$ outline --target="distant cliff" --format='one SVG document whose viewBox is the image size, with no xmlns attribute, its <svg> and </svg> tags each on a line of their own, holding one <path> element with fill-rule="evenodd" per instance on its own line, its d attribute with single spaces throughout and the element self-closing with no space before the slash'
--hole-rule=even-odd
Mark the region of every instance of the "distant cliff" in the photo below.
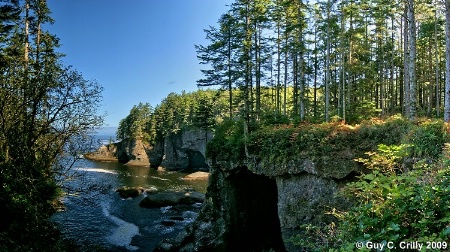
<svg viewBox="0 0 450 252">
<path fill-rule="evenodd" d="M 141 166 L 162 167 L 168 170 L 208 170 L 205 155 L 207 142 L 205 132 L 198 130 L 183 130 L 175 134 L 171 135 L 158 141 L 152 146 L 140 140 L 132 139 L 125 139 L 119 142 L 101 146 L 97 151 L 84 155 L 88 159 L 102 161 L 116 161 L 134 166 Z M 208 139 L 212 139 L 212 133 L 208 131 Z"/>
</svg>

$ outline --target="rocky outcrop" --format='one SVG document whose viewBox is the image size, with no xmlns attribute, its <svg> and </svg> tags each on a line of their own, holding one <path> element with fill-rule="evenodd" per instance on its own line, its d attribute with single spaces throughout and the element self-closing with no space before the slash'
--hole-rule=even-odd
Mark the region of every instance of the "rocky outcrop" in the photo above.
<svg viewBox="0 0 450 252">
<path fill-rule="evenodd" d="M 205 158 L 207 139 L 212 139 L 212 133 L 208 132 L 206 137 L 205 131 L 198 130 L 196 131 L 181 131 L 176 134 L 169 136 L 164 139 L 164 155 L 160 166 L 164 167 L 167 170 L 200 170 L 207 171 L 209 166 L 208 165 Z"/>
<path fill-rule="evenodd" d="M 154 148 L 148 144 L 140 140 L 134 139 L 126 139 L 119 142 L 106 145 L 102 146 L 95 152 L 89 153 L 85 155 L 84 154 L 85 158 L 98 161 L 118 161 L 129 165 L 136 166 L 150 166 L 150 157 L 152 152 Z"/>
<path fill-rule="evenodd" d="M 124 186 L 117 189 L 116 190 L 120 196 L 120 197 L 125 198 L 133 198 L 138 196 L 145 192 L 145 193 L 149 194 L 158 192 L 158 189 L 154 187 L 147 189 L 146 189 L 142 187 L 128 187 Z"/>
<path fill-rule="evenodd" d="M 154 251 L 299 251 L 300 248 L 293 246 L 289 240 L 294 235 L 299 234 L 299 227 L 303 224 L 318 224 L 329 223 L 334 220 L 332 215 L 325 214 L 334 208 L 343 209 L 350 205 L 347 200 L 337 195 L 340 187 L 351 177 L 359 171 L 359 167 L 353 160 L 352 151 L 346 151 L 345 155 L 332 155 L 318 159 L 301 159 L 294 157 L 285 163 L 279 164 L 274 164 L 262 159 L 252 159 L 243 164 L 232 164 L 228 162 L 222 162 L 216 165 L 211 169 L 210 180 L 205 202 L 197 220 L 175 239 L 166 240 Z M 323 163 L 329 164 L 328 168 Z"/>
<path fill-rule="evenodd" d="M 177 237 L 173 239 L 165 240 L 154 251 L 286 251 L 281 237 L 280 225 L 277 210 L 277 196 L 276 181 L 268 177 L 254 174 L 244 167 L 238 167 L 232 170 L 226 170 L 215 167 L 210 176 L 210 182 L 203 207 L 196 221 Z"/>
<path fill-rule="evenodd" d="M 86 154 L 85 158 L 98 161 L 117 161 L 134 166 L 150 166 L 155 168 L 160 166 L 171 171 L 177 170 L 196 171 L 201 170 L 206 172 L 209 168 L 205 157 L 207 140 L 213 137 L 210 131 L 206 137 L 205 131 L 198 131 L 183 130 L 175 134 L 171 135 L 156 143 L 152 146 L 140 140 L 132 139 L 126 139 L 116 143 L 102 146 L 95 152 Z"/>
<path fill-rule="evenodd" d="M 119 144 L 114 143 L 113 144 L 103 145 L 97 150 L 97 151 L 85 154 L 84 157 L 91 160 L 100 161 L 118 161 L 117 150 L 117 145 Z"/>
</svg>

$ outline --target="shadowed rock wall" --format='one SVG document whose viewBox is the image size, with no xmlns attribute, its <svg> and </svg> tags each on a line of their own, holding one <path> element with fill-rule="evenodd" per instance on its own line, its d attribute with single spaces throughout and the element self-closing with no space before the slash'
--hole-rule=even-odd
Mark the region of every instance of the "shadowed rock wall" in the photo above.
<svg viewBox="0 0 450 252">
<path fill-rule="evenodd" d="M 168 170 L 199 171 L 208 171 L 209 169 L 205 156 L 207 140 L 212 139 L 212 132 L 208 132 L 207 137 L 204 131 L 198 130 L 183 130 L 178 133 L 167 137 L 157 142 L 152 146 L 140 140 L 132 139 L 125 139 L 119 142 L 100 147 L 96 152 L 90 153 L 85 155 L 86 158 L 99 161 L 117 161 L 135 166 L 146 166 L 157 167 L 161 166 Z"/>
<path fill-rule="evenodd" d="M 197 220 L 176 238 L 163 241 L 155 251 L 257 251 L 285 251 L 280 229 L 280 224 L 277 211 L 277 203 L 278 199 L 276 181 L 268 177 L 254 174 L 244 167 L 240 167 L 229 171 L 213 168 L 210 177 L 210 183 L 203 208 Z"/>
<path fill-rule="evenodd" d="M 343 184 L 359 170 L 359 166 L 354 162 L 352 153 L 348 151 L 347 155 L 325 157 L 329 167 L 324 166 L 322 162 L 314 160 L 300 159 L 293 157 L 284 164 L 275 164 L 255 159 L 247 160 L 246 165 L 233 164 L 229 162 L 222 162 L 211 169 L 210 182 L 204 205 L 199 216 L 196 221 L 175 239 L 163 241 L 155 251 L 301 251 L 300 247 L 295 247 L 289 240 L 292 236 L 300 233 L 299 227 L 304 224 L 322 224 L 330 223 L 334 217 L 328 214 L 333 208 L 344 209 L 351 204 L 347 200 L 337 195 L 339 188 Z"/>
</svg>

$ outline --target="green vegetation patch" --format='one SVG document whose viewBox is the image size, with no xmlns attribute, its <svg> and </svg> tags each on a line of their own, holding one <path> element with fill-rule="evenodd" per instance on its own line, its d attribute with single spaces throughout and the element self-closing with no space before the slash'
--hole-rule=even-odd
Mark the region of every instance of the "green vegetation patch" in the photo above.
<svg viewBox="0 0 450 252">
<path fill-rule="evenodd" d="M 293 166 L 301 166 L 310 163 L 314 165 L 315 172 L 327 177 L 343 178 L 358 165 L 354 159 L 367 157 L 372 152 L 376 151 L 380 144 L 388 146 L 405 144 L 408 149 L 408 156 L 403 157 L 402 161 L 414 158 L 438 159 L 445 142 L 449 142 L 448 125 L 440 120 L 419 120 L 412 122 L 399 116 L 393 116 L 384 120 L 378 119 L 367 120 L 358 125 L 347 125 L 339 123 L 328 123 L 316 124 L 302 123 L 298 125 L 289 124 L 260 126 L 252 125 L 253 131 L 244 138 L 244 123 L 240 121 L 234 121 L 228 120 L 223 122 L 216 127 L 215 138 L 208 144 L 207 156 L 215 162 L 224 161 L 235 163 L 246 163 L 249 157 L 257 160 L 261 166 L 274 168 L 279 169 L 278 173 L 289 172 L 295 172 Z M 248 151 L 248 158 L 245 152 L 245 146 Z M 343 173 L 338 169 L 345 169 Z M 277 175 L 266 171 L 271 175 Z"/>
</svg>

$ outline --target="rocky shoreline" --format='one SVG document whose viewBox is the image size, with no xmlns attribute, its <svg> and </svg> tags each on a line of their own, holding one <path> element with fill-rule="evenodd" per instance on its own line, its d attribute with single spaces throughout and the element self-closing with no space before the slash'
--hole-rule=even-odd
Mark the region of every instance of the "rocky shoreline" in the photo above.
<svg viewBox="0 0 450 252">
<path fill-rule="evenodd" d="M 87 159 L 96 161 L 119 162 L 132 166 L 138 166 L 159 168 L 170 171 L 203 171 L 205 172 L 209 170 L 209 166 L 206 161 L 206 140 L 204 131 L 194 130 L 183 130 L 175 134 L 164 138 L 158 141 L 154 145 L 150 145 L 139 139 L 124 139 L 119 142 L 101 146 L 97 151 L 83 155 Z M 212 133 L 208 132 L 208 139 L 212 139 Z"/>
</svg>

